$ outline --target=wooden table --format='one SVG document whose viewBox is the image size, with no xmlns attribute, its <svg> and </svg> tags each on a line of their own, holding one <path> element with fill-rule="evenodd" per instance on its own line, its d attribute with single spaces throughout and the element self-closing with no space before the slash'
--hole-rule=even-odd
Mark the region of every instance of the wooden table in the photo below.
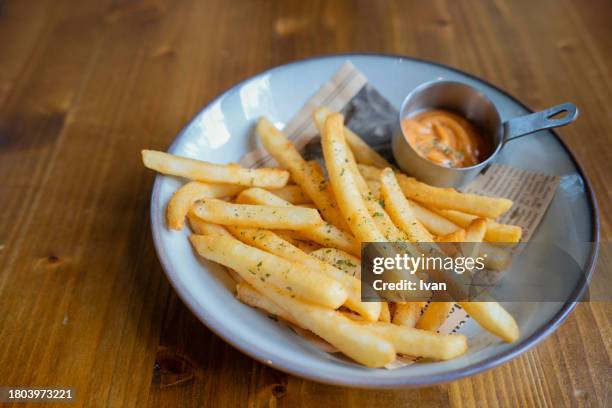
<svg viewBox="0 0 612 408">
<path fill-rule="evenodd" d="M 348 389 L 305 381 L 261 365 L 215 336 L 187 310 L 170 286 L 155 255 L 149 228 L 149 198 L 154 173 L 143 168 L 139 152 L 142 148 L 166 149 L 180 128 L 213 97 L 239 81 L 268 68 L 310 56 L 347 52 L 378 52 L 410 55 L 451 65 L 501 86 L 536 110 L 563 101 L 574 101 L 582 111 L 578 122 L 558 132 L 583 165 L 594 186 L 600 205 L 602 240 L 610 240 L 612 232 L 612 108 L 612 42 L 612 4 L 609 0 L 483 1 L 362 2 L 336 1 L 233 1 L 159 0 L 127 1 L 11 0 L 0 2 L 0 313 L 0 385 L 75 387 L 78 402 L 87 406 L 247 406 L 378 406 L 418 404 L 424 406 L 611 405 L 611 303 L 581 303 L 557 332 L 521 357 L 488 372 L 447 384 L 422 389 L 385 391 Z"/>
</svg>

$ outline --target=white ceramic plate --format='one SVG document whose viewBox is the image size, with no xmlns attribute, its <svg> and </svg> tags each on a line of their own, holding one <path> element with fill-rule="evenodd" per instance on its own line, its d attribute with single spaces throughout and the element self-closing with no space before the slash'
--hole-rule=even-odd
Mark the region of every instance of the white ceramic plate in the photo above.
<svg viewBox="0 0 612 408">
<path fill-rule="evenodd" d="M 578 286 L 569 300 L 559 303 L 509 303 L 503 304 L 516 319 L 521 329 L 521 338 L 511 345 L 495 340 L 471 320 L 460 329 L 468 337 L 469 351 L 463 356 L 452 361 L 418 364 L 394 370 L 369 369 L 342 358 L 319 351 L 289 330 L 260 313 L 236 300 L 229 289 L 226 272 L 218 265 L 198 259 L 193 252 L 187 239 L 188 231 L 169 231 L 165 224 L 165 207 L 172 194 L 185 181 L 172 177 L 156 176 L 151 203 L 152 230 L 157 253 L 170 281 L 182 299 L 196 316 L 213 331 L 237 348 L 265 364 L 296 375 L 319 381 L 347 386 L 383 388 L 405 386 L 418 386 L 453 380 L 496 366 L 520 354 L 550 334 L 567 316 L 585 289 Z M 265 115 L 278 125 L 283 125 L 301 108 L 304 103 L 346 60 L 350 60 L 389 101 L 398 107 L 404 97 L 417 85 L 438 78 L 463 81 L 484 91 L 498 108 L 503 120 L 530 112 L 525 106 L 501 90 L 474 77 L 453 69 L 428 62 L 395 56 L 353 54 L 310 59 L 274 68 L 238 84 L 214 100 L 197 115 L 176 138 L 168 151 L 172 153 L 218 163 L 235 162 L 253 147 L 252 131 L 258 116 Z M 571 154 L 554 132 L 542 132 L 536 137 L 523 138 L 506 146 L 498 161 L 525 169 L 563 176 L 562 182 L 551 205 L 533 239 L 557 242 L 564 248 L 574 242 L 598 242 L 599 229 L 596 204 L 589 185 Z M 572 255 L 590 274 L 597 255 L 595 250 L 580 249 Z"/>
</svg>

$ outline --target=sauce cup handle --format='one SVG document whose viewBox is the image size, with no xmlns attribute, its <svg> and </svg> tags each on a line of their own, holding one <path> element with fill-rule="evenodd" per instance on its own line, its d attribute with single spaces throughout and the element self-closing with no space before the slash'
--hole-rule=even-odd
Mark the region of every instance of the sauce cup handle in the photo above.
<svg viewBox="0 0 612 408">
<path fill-rule="evenodd" d="M 503 124 L 504 132 L 504 143 L 517 138 L 542 130 L 566 125 L 572 123 L 578 116 L 578 108 L 572 103 L 563 103 L 542 111 L 508 120 Z M 558 115 L 562 115 L 561 117 L 553 118 Z"/>
</svg>

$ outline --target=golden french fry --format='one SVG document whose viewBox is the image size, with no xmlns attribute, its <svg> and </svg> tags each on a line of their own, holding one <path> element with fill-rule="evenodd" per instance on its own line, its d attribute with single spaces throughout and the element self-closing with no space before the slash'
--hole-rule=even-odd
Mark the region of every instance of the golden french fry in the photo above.
<svg viewBox="0 0 612 408">
<path fill-rule="evenodd" d="M 288 185 L 280 189 L 269 190 L 270 192 L 288 202 L 295 205 L 308 204 L 312 204 L 312 200 L 304 193 L 300 186 L 296 185 Z"/>
<path fill-rule="evenodd" d="M 464 229 L 460 229 L 452 233 L 437 237 L 437 241 L 440 242 L 451 242 L 449 243 L 457 242 L 461 242 L 465 241 L 466 236 L 466 232 Z"/>
<path fill-rule="evenodd" d="M 275 233 L 280 237 L 295 246 L 298 246 L 299 239 L 295 237 L 295 235 L 296 231 L 284 230 L 276 230 Z"/>
<path fill-rule="evenodd" d="M 360 259 L 344 251 L 334 248 L 321 248 L 309 254 L 321 260 L 342 270 L 349 275 L 360 279 L 361 275 L 361 263 Z"/>
<path fill-rule="evenodd" d="M 410 241 L 404 232 L 397 228 L 388 214 L 377 199 L 376 199 L 371 195 L 364 196 L 364 202 L 378 229 L 385 237 L 388 242 L 406 242 Z"/>
<path fill-rule="evenodd" d="M 416 217 L 427 230 L 433 234 L 440 236 L 447 235 L 461 229 L 460 227 L 444 217 L 411 200 L 408 200 L 413 211 Z"/>
<path fill-rule="evenodd" d="M 192 230 L 195 234 L 202 235 L 222 235 L 232 237 L 232 235 L 223 226 L 206 222 L 201 220 L 197 218 L 191 214 L 189 214 L 189 223 Z M 244 281 L 237 272 L 231 269 L 232 268 L 225 268 L 232 279 L 237 283 L 244 282 Z"/>
<path fill-rule="evenodd" d="M 381 184 L 379 181 L 367 180 L 366 181 L 368 187 L 372 194 L 375 199 L 380 199 L 381 193 Z"/>
<path fill-rule="evenodd" d="M 411 242 L 433 242 L 433 237 L 417 219 L 410 205 L 401 190 L 394 173 L 390 168 L 386 168 L 381 173 L 381 192 L 384 202 L 384 206 L 392 220 L 408 237 Z"/>
<path fill-rule="evenodd" d="M 320 164 L 315 160 L 311 160 L 307 161 L 308 166 L 312 169 L 312 171 L 316 172 L 319 176 L 324 178 L 324 173 L 322 168 Z"/>
<path fill-rule="evenodd" d="M 488 301 L 486 302 L 459 302 L 460 306 L 485 329 L 495 335 L 507 342 L 513 342 L 519 338 L 519 329 L 513 317 L 498 303 L 494 301 Z"/>
<path fill-rule="evenodd" d="M 362 242 L 383 242 L 387 240 L 378 229 L 362 199 L 361 193 L 357 187 L 352 170 L 347 164 L 349 160 L 348 148 L 344 140 L 342 120 L 342 115 L 336 114 L 330 114 L 326 120 L 322 134 L 322 142 L 324 156 L 331 183 L 341 212 L 356 238 Z"/>
<path fill-rule="evenodd" d="M 313 241 L 325 247 L 331 246 L 359 256 L 361 251 L 360 243 L 349 233 L 340 229 L 329 223 L 323 223 L 314 227 L 296 232 L 299 238 Z M 263 189 L 252 188 L 245 190 L 239 194 L 236 200 L 239 203 L 291 207 L 290 203 Z"/>
<path fill-rule="evenodd" d="M 346 317 L 342 313 L 302 301 L 276 289 L 270 285 L 257 279 L 253 279 L 252 287 L 256 290 L 249 295 L 264 297 L 273 302 L 277 308 L 265 310 L 271 313 L 278 308 L 283 309 L 294 324 L 302 328 L 309 330 L 328 342 L 349 357 L 360 363 L 369 367 L 381 367 L 395 360 L 396 356 L 395 349 L 391 343 L 380 336 L 373 333 L 361 324 Z M 258 300 L 257 305 L 263 307 L 270 306 L 268 302 Z"/>
<path fill-rule="evenodd" d="M 453 306 L 453 302 L 439 302 L 431 302 L 425 310 L 415 326 L 417 327 L 415 328 L 434 332 L 438 330 L 441 325 L 445 322 Z"/>
<path fill-rule="evenodd" d="M 297 207 L 271 206 L 229 203 L 217 200 L 208 199 L 199 202 L 193 206 L 191 212 L 197 217 L 205 221 L 218 224 L 273 229 L 281 229 L 298 230 L 310 228 L 322 224 L 323 221 L 316 210 Z"/>
<path fill-rule="evenodd" d="M 438 360 L 448 360 L 462 355 L 467 349 L 467 340 L 465 336 L 461 334 L 438 334 L 427 331 L 399 325 L 381 322 L 367 322 L 357 321 L 364 327 L 392 343 L 398 353 L 412 356 L 421 357 Z"/>
<path fill-rule="evenodd" d="M 185 218 L 191 207 L 196 201 L 207 198 L 217 198 L 233 196 L 237 194 L 245 188 L 241 186 L 226 184 L 214 184 L 204 183 L 196 181 L 192 181 L 184 185 L 174 193 L 167 207 L 167 218 L 168 226 L 172 229 L 179 230 L 183 228 Z"/>
<path fill-rule="evenodd" d="M 348 154 L 348 160 L 347 165 L 350 169 L 353 175 L 357 189 L 361 192 L 364 202 L 378 229 L 386 238 L 390 242 L 400 242 L 407 241 L 408 237 L 396 227 L 378 198 L 371 192 L 366 181 L 359 171 L 355 159 L 349 149 Z"/>
<path fill-rule="evenodd" d="M 485 266 L 493 270 L 503 270 L 507 268 L 510 264 L 512 260 L 511 252 L 506 248 L 499 247 L 489 243 L 485 242 L 480 245 L 479 252 L 479 256 L 482 256 L 486 254 L 485 260 L 484 262 Z"/>
<path fill-rule="evenodd" d="M 333 114 L 328 117 L 327 122 L 337 121 L 331 128 L 335 132 L 330 136 L 328 122 L 323 129 L 322 142 L 324 155 L 332 182 L 332 186 L 343 214 L 347 219 L 352 228 L 362 229 L 362 234 L 366 233 L 372 236 L 382 237 L 384 241 L 397 242 L 406 242 L 407 238 L 393 223 L 378 200 L 374 198 L 365 181 L 359 172 L 354 157 L 342 139 L 342 132 L 338 129 L 342 119 L 341 115 Z M 364 231 L 364 226 L 368 221 L 353 219 L 345 213 L 346 210 L 342 208 L 343 203 L 347 203 L 346 198 L 356 193 L 355 201 L 348 203 L 344 208 L 353 209 L 365 208 L 377 231 Z M 344 183 L 345 190 L 338 190 L 337 183 Z M 332 171 L 334 165 L 336 165 L 336 176 Z M 329 148 L 334 142 L 336 147 Z M 393 277 L 398 280 L 402 278 L 399 276 Z M 357 198 L 360 193 L 362 199 Z M 337 181 L 334 185 L 334 176 Z M 341 199 L 342 194 L 346 200 Z"/>
<path fill-rule="evenodd" d="M 395 311 L 392 320 L 393 324 L 414 328 L 421 315 L 421 311 L 426 302 L 398 302 L 395 306 Z"/>
<path fill-rule="evenodd" d="M 380 302 L 381 308 L 381 310 L 380 315 L 378 320 L 382 322 L 390 323 L 391 321 L 391 315 L 389 307 L 389 304 L 386 302 Z"/>
<path fill-rule="evenodd" d="M 298 296 L 311 302 L 335 309 L 342 305 L 346 301 L 347 295 L 345 290 L 339 282 L 326 276 L 320 272 L 312 270 L 302 265 L 244 244 L 237 239 L 221 235 L 190 235 L 190 241 L 198 253 L 205 258 L 218 263 L 234 270 L 246 281 L 256 287 L 254 283 L 265 282 L 292 295 Z"/>
<path fill-rule="evenodd" d="M 285 295 L 258 282 L 255 287 L 274 302 L 287 311 L 300 326 L 311 331 L 335 347 L 347 356 L 368 367 L 383 367 L 396 359 L 396 352 L 392 343 L 360 324 L 346 317 L 339 312 L 303 302 Z"/>
<path fill-rule="evenodd" d="M 202 220 L 196 216 L 192 213 L 189 213 L 188 217 L 190 226 L 193 232 L 198 235 L 224 235 L 230 237 L 232 237 L 231 233 L 227 229 L 221 225 L 210 223 Z"/>
<path fill-rule="evenodd" d="M 289 178 L 289 173 L 285 170 L 273 168 L 265 168 L 253 169 L 243 168 L 234 164 L 226 165 L 215 164 L 156 151 L 148 150 L 142 150 L 142 156 L 143 162 L 146 167 L 161 173 L 169 175 L 185 177 L 194 180 L 212 183 L 231 184 L 236 184 L 244 186 L 253 186 L 273 188 L 280 188 L 286 185 Z"/>
<path fill-rule="evenodd" d="M 275 128 L 267 119 L 262 117 L 258 122 L 257 127 L 257 132 L 265 148 L 280 165 L 289 170 L 294 181 L 301 187 L 303 191 L 317 206 L 320 211 L 323 218 L 330 223 L 341 229 L 348 230 L 348 226 L 339 211 L 332 192 L 329 188 L 327 181 L 319 174 L 305 161 L 292 143 L 286 139 L 282 132 Z"/>
<path fill-rule="evenodd" d="M 348 162 L 346 163 L 353 175 L 357 189 L 362 193 L 363 200 L 379 231 L 391 242 L 406 241 L 407 237 L 399 230 L 397 229 L 380 203 L 371 193 L 365 180 L 359 172 L 357 168 L 357 164 L 350 149 L 347 149 Z M 321 172 L 320 168 L 316 162 L 311 164 L 320 170 L 317 171 Z"/>
<path fill-rule="evenodd" d="M 269 314 L 282 319 L 288 322 L 299 326 L 299 323 L 293 319 L 291 315 L 261 294 L 250 285 L 247 283 L 240 283 L 236 285 L 236 296 L 239 300 L 248 305 L 259 309 Z"/>
<path fill-rule="evenodd" d="M 389 165 L 382 168 L 377 167 L 363 164 L 358 164 L 358 170 L 366 180 L 371 181 L 380 181 L 383 168 L 389 168 Z"/>
<path fill-rule="evenodd" d="M 312 252 L 321 248 L 321 246 L 313 242 L 300 240 L 296 240 L 296 241 L 294 245 L 302 251 L 308 254 Z"/>
<path fill-rule="evenodd" d="M 397 178 L 404 194 L 411 199 L 435 208 L 448 209 L 461 211 L 483 217 L 495 218 L 509 210 L 514 202 L 504 198 L 497 198 L 465 193 L 461 193 L 451 188 L 442 188 L 430 186 L 420 182 L 413 178 L 400 174 Z"/>
<path fill-rule="evenodd" d="M 508 243 L 515 243 L 520 241 L 522 234 L 521 226 L 499 223 L 491 219 L 487 219 L 487 228 L 484 239 L 489 242 Z M 432 209 L 434 211 L 458 225 L 465 228 L 474 220 L 479 216 L 453 210 Z"/>
<path fill-rule="evenodd" d="M 310 208 L 313 209 L 318 210 L 318 209 L 314 203 L 306 203 L 304 204 L 297 204 L 298 207 L 306 208 Z"/>
<path fill-rule="evenodd" d="M 292 207 L 292 204 L 267 190 L 259 188 L 249 188 L 244 190 L 236 197 L 235 202 L 239 204 L 252 204 L 272 206 L 279 207 L 285 206 L 286 207 Z"/>
<path fill-rule="evenodd" d="M 490 298 L 486 295 L 480 297 L 485 297 L 486 301 L 473 302 L 469 301 L 458 302 L 461 307 L 485 329 L 507 342 L 513 342 L 518 338 L 519 334 L 518 326 L 512 316 L 498 303 L 494 299 Z M 486 220 L 480 218 L 471 222 L 466 229 L 466 242 L 473 242 L 478 243 L 482 241 L 486 231 Z M 477 247 L 474 251 L 478 251 Z"/>
<path fill-rule="evenodd" d="M 467 340 L 463 334 L 438 334 L 411 328 L 399 326 L 385 322 L 368 322 L 356 319 L 354 315 L 332 312 L 334 319 L 339 315 L 346 316 L 361 329 L 365 329 L 371 334 L 378 336 L 386 341 L 390 342 L 398 353 L 438 360 L 446 360 L 458 357 L 467 350 Z M 270 314 L 281 318 L 299 327 L 306 328 L 305 322 L 296 320 L 292 315 L 247 284 L 240 284 L 237 288 L 237 297 L 247 304 L 260 309 Z M 372 348 L 379 342 L 368 340 Z M 349 333 L 355 331 L 355 326 L 348 326 Z M 336 347 L 347 354 L 337 345 L 345 342 L 337 342 Z M 381 366 L 379 361 L 377 364 L 371 364 L 368 366 Z M 365 351 L 368 355 L 372 352 L 366 349 Z M 344 327 L 337 327 L 336 330 L 344 329 Z M 349 347 L 343 346 L 347 352 Z M 357 351 L 351 346 L 351 351 Z M 342 324 L 347 322 L 341 319 Z M 363 334 L 360 331 L 354 334 Z M 325 333 L 329 330 L 321 330 Z M 324 338 L 322 334 L 316 333 Z"/>
<path fill-rule="evenodd" d="M 381 308 L 380 304 L 376 302 L 361 302 L 361 283 L 358 279 L 331 265 L 322 261 L 316 257 L 311 256 L 281 238 L 271 231 L 252 228 L 232 227 L 228 227 L 231 233 L 238 239 L 243 242 L 293 262 L 297 262 L 307 267 L 312 270 L 318 271 L 342 284 L 346 291 L 348 296 L 344 306 L 358 313 L 366 319 L 370 321 L 376 321 L 379 316 Z"/>
<path fill-rule="evenodd" d="M 486 232 L 487 226 L 486 220 L 482 218 L 477 218 L 471 222 L 466 229 L 465 242 L 469 242 L 476 243 L 482 242 Z"/>
<path fill-rule="evenodd" d="M 350 148 L 357 162 L 378 167 L 386 167 L 391 165 L 388 162 L 357 135 L 345 126 L 343 130 L 346 142 Z M 314 112 L 313 117 L 320 134 L 322 134 L 324 124 L 326 119 L 332 112 L 328 109 L 324 107 L 320 107 Z"/>
<path fill-rule="evenodd" d="M 370 213 L 379 229 L 385 236 L 389 242 L 406 242 L 410 241 L 407 234 L 396 226 L 384 207 L 384 199 L 381 198 L 381 183 L 377 181 L 373 181 L 367 180 L 366 184 L 368 187 L 367 194 L 364 194 L 364 199 Z"/>
</svg>

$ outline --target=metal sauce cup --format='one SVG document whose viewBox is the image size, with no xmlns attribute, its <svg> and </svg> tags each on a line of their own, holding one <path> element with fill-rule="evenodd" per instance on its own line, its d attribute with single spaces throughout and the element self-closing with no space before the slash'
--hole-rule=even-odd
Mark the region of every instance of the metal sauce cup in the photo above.
<svg viewBox="0 0 612 408">
<path fill-rule="evenodd" d="M 578 108 L 573 103 L 564 103 L 539 112 L 514 118 L 502 123 L 497 109 L 484 93 L 464 83 L 449 81 L 434 81 L 422 84 L 413 90 L 402 103 L 399 116 L 400 124 L 392 139 L 392 148 L 394 156 L 400 168 L 407 173 L 428 184 L 443 187 L 460 187 L 468 183 L 492 162 L 506 143 L 517 138 L 542 130 L 566 125 L 574 121 L 578 115 Z M 453 112 L 467 119 L 474 124 L 482 137 L 488 138 L 491 148 L 490 156 L 478 164 L 469 167 L 451 168 L 436 164 L 420 156 L 409 143 L 403 132 L 401 121 L 424 111 L 440 108 Z"/>
</svg>

